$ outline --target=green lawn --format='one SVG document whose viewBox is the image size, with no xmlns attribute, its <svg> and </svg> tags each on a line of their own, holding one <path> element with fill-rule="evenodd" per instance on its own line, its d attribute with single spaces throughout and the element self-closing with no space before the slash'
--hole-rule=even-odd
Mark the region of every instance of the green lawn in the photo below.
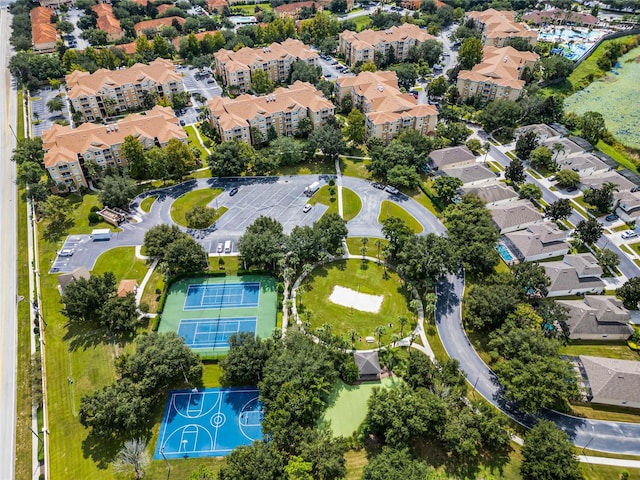
<svg viewBox="0 0 640 480">
<path fill-rule="evenodd" d="M 92 207 L 103 207 L 96 192 L 89 192 L 82 196 L 78 194 L 72 194 L 67 197 L 74 207 L 72 214 L 74 221 L 74 226 L 69 230 L 68 234 L 89 234 L 94 229 L 110 228 L 113 232 L 122 230 L 103 221 L 93 224 L 89 223 L 88 217 Z"/>
<path fill-rule="evenodd" d="M 395 203 L 384 199 L 382 203 L 380 213 L 378 218 L 378 222 L 382 223 L 386 218 L 395 217 L 402 219 L 413 232 L 417 234 L 423 231 L 422 225 L 404 209 Z"/>
<path fill-rule="evenodd" d="M 365 256 L 374 257 L 378 257 L 379 254 L 382 259 L 383 249 L 388 245 L 389 241 L 385 239 L 380 238 L 369 238 L 365 246 L 367 250 L 366 251 Z M 363 245 L 362 241 L 362 237 L 348 237 L 346 240 L 347 246 L 350 254 L 358 256 L 362 255 L 361 250 Z M 380 250 L 378 253 L 378 248 L 376 245 L 376 241 L 380 241 Z"/>
<path fill-rule="evenodd" d="M 140 208 L 146 213 L 150 212 L 151 209 L 153 204 L 157 198 L 157 196 L 151 196 L 144 198 L 140 204 Z"/>
<path fill-rule="evenodd" d="M 199 140 L 196 133 L 194 125 L 184 126 L 184 129 L 187 134 L 189 147 L 195 148 L 201 152 L 201 159 L 204 165 L 209 154 L 205 149 L 201 142 Z"/>
<path fill-rule="evenodd" d="M 606 342 L 608 343 L 594 341 L 590 342 L 579 342 L 575 341 L 566 346 L 561 347 L 560 352 L 561 355 L 568 355 L 577 356 L 582 355 L 602 357 L 617 359 L 640 361 L 640 355 L 629 348 L 625 342 Z"/>
<path fill-rule="evenodd" d="M 382 337 L 382 344 L 391 342 L 391 335 L 401 330 L 398 318 L 403 316 L 409 319 L 409 323 L 404 328 L 402 333 L 406 336 L 415 326 L 415 321 L 408 307 L 408 295 L 402 282 L 396 273 L 388 270 L 385 276 L 385 267 L 374 262 L 353 259 L 337 261 L 326 265 L 317 267 L 304 283 L 306 291 L 298 291 L 299 312 L 303 321 L 309 321 L 312 329 L 329 322 L 333 327 L 333 332 L 345 338 L 350 330 L 355 330 L 361 338 L 356 341 L 356 348 L 374 348 L 377 344 L 366 343 L 365 337 L 372 336 L 375 328 L 380 325 L 385 327 L 386 331 Z M 366 312 L 332 303 L 329 298 L 336 284 L 366 294 L 384 296 L 380 311 L 376 313 Z M 312 311 L 309 320 L 305 311 Z M 387 326 L 392 322 L 392 327 Z"/>
<path fill-rule="evenodd" d="M 364 30 L 364 29 L 368 28 L 371 22 L 371 19 L 369 15 L 365 14 L 363 14 L 352 19 L 355 23 L 358 31 Z"/>
<path fill-rule="evenodd" d="M 366 167 L 370 162 L 370 160 L 356 159 L 350 158 L 340 157 L 340 168 L 343 175 L 367 179 L 371 178 L 370 174 Z"/>
<path fill-rule="evenodd" d="M 344 220 L 348 221 L 356 217 L 362 208 L 362 202 L 360 198 L 356 193 L 351 190 L 347 188 L 343 187 L 342 190 L 343 208 L 343 212 Z"/>
<path fill-rule="evenodd" d="M 102 274 L 106 272 L 114 272 L 117 282 L 124 279 L 136 279 L 140 285 L 149 267 L 144 260 L 138 259 L 135 255 L 135 247 L 118 247 L 108 250 L 99 256 L 92 271 L 93 274 Z"/>
<path fill-rule="evenodd" d="M 599 141 L 597 145 L 598 150 L 610 156 L 618 163 L 624 167 L 634 172 L 638 173 L 638 167 L 637 162 L 625 154 L 621 151 L 610 145 L 609 145 L 602 141 Z"/>
<path fill-rule="evenodd" d="M 338 213 L 338 197 L 337 186 L 324 185 L 309 199 L 307 203 L 311 205 L 323 204 L 329 207 L 325 214 Z"/>
<path fill-rule="evenodd" d="M 585 404 L 572 404 L 571 407 L 573 415 L 606 421 L 618 421 L 625 422 L 640 423 L 640 413 L 637 409 L 620 407 L 607 405 Z"/>
<path fill-rule="evenodd" d="M 301 163 L 297 165 L 289 166 L 280 166 L 273 174 L 282 176 L 291 175 L 327 174 L 336 174 L 335 168 L 333 163 L 324 161 L 321 156 L 317 156 L 314 160 Z"/>
<path fill-rule="evenodd" d="M 219 188 L 213 189 L 202 189 L 194 190 L 183 195 L 178 198 L 172 203 L 170 211 L 172 220 L 177 224 L 185 227 L 187 226 L 186 213 L 188 212 L 197 206 L 207 207 L 209 203 L 213 201 L 224 189 Z M 221 212 L 217 217 L 221 216 Z M 219 211 L 223 209 L 220 207 Z"/>
<path fill-rule="evenodd" d="M 156 312 L 157 310 L 160 295 L 155 292 L 158 290 L 162 291 L 164 288 L 164 277 L 156 268 L 151 275 L 146 285 L 141 298 L 141 304 L 146 303 L 149 307 L 149 312 Z"/>
</svg>

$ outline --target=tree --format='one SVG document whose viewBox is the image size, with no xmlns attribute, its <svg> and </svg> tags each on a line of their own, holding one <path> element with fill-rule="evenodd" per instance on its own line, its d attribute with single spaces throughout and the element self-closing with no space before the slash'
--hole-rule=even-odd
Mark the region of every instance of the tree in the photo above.
<svg viewBox="0 0 640 480">
<path fill-rule="evenodd" d="M 111 272 L 106 272 L 102 275 L 92 275 L 89 279 L 79 278 L 65 287 L 60 301 L 64 306 L 61 312 L 73 322 L 84 321 L 98 321 L 102 314 L 103 307 L 111 297 L 116 294 L 116 282 L 115 275 Z"/>
<path fill-rule="evenodd" d="M 221 469 L 218 475 L 219 480 L 270 480 L 282 478 L 285 464 L 282 454 L 273 442 L 257 441 L 248 446 L 242 446 L 235 449 L 226 458 L 225 464 Z"/>
<path fill-rule="evenodd" d="M 385 249 L 385 254 L 394 260 L 404 245 L 413 234 L 412 230 L 410 229 L 402 219 L 395 217 L 388 217 L 382 221 L 382 232 L 384 236 L 389 242 L 389 243 Z"/>
<path fill-rule="evenodd" d="M 526 183 L 520 187 L 519 194 L 521 198 L 526 199 L 533 201 L 539 201 L 542 197 L 542 192 L 539 186 L 532 183 Z"/>
<path fill-rule="evenodd" d="M 616 183 L 608 182 L 601 186 L 601 188 L 590 188 L 584 191 L 583 198 L 585 202 L 596 207 L 599 213 L 603 214 L 610 211 L 614 201 L 613 192 L 618 190 Z"/>
<path fill-rule="evenodd" d="M 268 73 L 263 70 L 259 69 L 252 72 L 251 77 L 251 86 L 255 93 L 259 95 L 262 94 L 271 93 L 274 88 L 274 83 L 269 77 Z"/>
<path fill-rule="evenodd" d="M 403 187 L 411 189 L 416 189 L 420 183 L 421 179 L 420 174 L 417 172 L 415 167 L 406 165 L 396 165 L 389 169 L 386 176 L 389 183 L 397 187 Z"/>
<path fill-rule="evenodd" d="M 420 460 L 413 458 L 407 449 L 397 450 L 385 447 L 382 451 L 371 459 L 364 468 L 363 473 L 363 480 L 428 480 L 435 477 L 430 468 L 426 463 Z"/>
<path fill-rule="evenodd" d="M 31 184 L 29 185 L 37 184 L 40 180 L 45 172 L 41 165 L 34 162 L 24 162 L 19 164 L 17 168 L 17 177 L 19 182 L 23 184 Z"/>
<path fill-rule="evenodd" d="M 212 175 L 221 177 L 228 176 L 237 176 L 246 171 L 249 165 L 254 163 L 256 156 L 255 150 L 249 145 L 244 142 L 233 140 L 232 141 L 223 143 L 217 146 L 214 151 L 208 158 L 208 163 L 211 169 Z"/>
<path fill-rule="evenodd" d="M 580 175 L 576 172 L 570 169 L 562 169 L 555 174 L 557 185 L 562 188 L 577 187 L 580 185 L 581 181 Z"/>
<path fill-rule="evenodd" d="M 525 181 L 526 178 L 523 163 L 517 158 L 510 162 L 505 169 L 505 178 L 511 182 L 517 185 Z"/>
<path fill-rule="evenodd" d="M 528 297 L 546 297 L 548 290 L 548 286 L 552 283 L 546 273 L 545 269 L 537 263 L 533 262 L 522 262 L 512 266 L 511 271 L 521 291 Z"/>
<path fill-rule="evenodd" d="M 582 137 L 593 145 L 596 145 L 603 136 L 606 130 L 604 117 L 599 112 L 587 111 L 580 118 L 579 124 Z"/>
<path fill-rule="evenodd" d="M 638 304 L 640 301 L 640 277 L 633 277 L 625 282 L 622 286 L 618 288 L 615 292 L 617 297 L 621 298 L 624 304 L 625 308 L 633 310 L 638 310 Z"/>
<path fill-rule="evenodd" d="M 177 275 L 192 272 L 206 271 L 209 265 L 207 253 L 197 241 L 188 235 L 183 235 L 168 245 L 164 256 L 165 266 L 168 275 Z"/>
<path fill-rule="evenodd" d="M 581 220 L 578 224 L 575 229 L 575 234 L 584 244 L 591 245 L 597 242 L 602 235 L 603 231 L 602 225 L 594 218 L 590 218 L 587 220 Z"/>
<path fill-rule="evenodd" d="M 267 270 L 275 273 L 279 260 L 284 257 L 284 253 L 283 248 L 285 244 L 285 238 L 282 225 L 277 220 L 264 216 L 259 216 L 252 224 L 248 226 L 244 233 L 240 238 L 237 245 L 242 261 L 246 268 L 251 266 L 261 269 Z"/>
<path fill-rule="evenodd" d="M 273 347 L 271 340 L 261 340 L 260 338 L 245 332 L 240 332 L 229 337 L 229 342 L 230 348 L 226 357 L 221 360 L 222 374 L 221 381 L 222 385 L 227 386 L 257 385 L 262 378 L 264 367 Z"/>
<path fill-rule="evenodd" d="M 516 102 L 509 100 L 497 100 L 489 103 L 483 108 L 478 117 L 478 119 L 484 130 L 490 133 L 500 133 L 499 137 L 511 138 L 513 129 L 517 124 L 521 116 L 521 108 Z"/>
<path fill-rule="evenodd" d="M 344 129 L 344 135 L 351 141 L 356 144 L 362 144 L 364 140 L 365 130 L 365 117 L 361 111 L 354 107 L 349 114 Z"/>
<path fill-rule="evenodd" d="M 145 471 L 150 462 L 149 456 L 146 450 L 147 442 L 140 438 L 137 439 L 129 440 L 124 443 L 124 445 L 117 455 L 114 464 L 114 470 L 119 473 L 128 473 L 132 468 L 136 479 L 143 478 Z"/>
<path fill-rule="evenodd" d="M 432 182 L 432 187 L 435 191 L 439 198 L 446 203 L 450 203 L 452 199 L 456 196 L 459 188 L 463 186 L 463 182 L 459 178 L 455 177 L 445 176 L 439 176 Z"/>
<path fill-rule="evenodd" d="M 434 39 L 430 39 L 417 46 L 412 48 L 409 53 L 411 60 L 416 63 L 423 59 L 431 68 L 436 64 L 442 55 L 443 49 L 442 43 Z"/>
<path fill-rule="evenodd" d="M 58 238 L 68 229 L 73 225 L 73 220 L 69 218 L 69 216 L 73 208 L 68 199 L 53 195 L 51 195 L 40 205 L 40 214 L 49 221 L 45 233 L 48 237 L 54 239 Z"/>
<path fill-rule="evenodd" d="M 99 324 L 107 328 L 113 333 L 123 333 L 133 331 L 138 324 L 138 315 L 135 295 L 130 293 L 123 297 L 115 296 L 115 287 L 109 298 L 100 306 L 98 318 Z"/>
<path fill-rule="evenodd" d="M 121 156 L 126 160 L 131 177 L 138 180 L 146 178 L 148 172 L 147 169 L 144 147 L 140 141 L 135 137 L 131 135 L 125 136 L 125 138 L 121 148 Z"/>
<path fill-rule="evenodd" d="M 463 122 L 448 122 L 447 124 L 439 123 L 436 129 L 436 133 L 440 136 L 446 138 L 452 146 L 463 144 L 466 139 L 473 133 Z"/>
<path fill-rule="evenodd" d="M 149 229 L 145 234 L 143 244 L 146 250 L 148 256 L 153 258 L 164 259 L 168 246 L 179 238 L 185 234 L 175 225 L 160 224 Z"/>
<path fill-rule="evenodd" d="M 549 170 L 553 170 L 554 165 L 551 152 L 549 148 L 543 145 L 534 149 L 530 155 L 530 160 L 531 166 L 537 169 L 544 168 Z"/>
<path fill-rule="evenodd" d="M 582 480 L 579 464 L 574 452 L 574 447 L 566 433 L 556 427 L 552 421 L 540 420 L 525 436 L 524 443 L 522 449 L 523 460 L 521 466 L 521 473 L 524 480 Z"/>
<path fill-rule="evenodd" d="M 531 152 L 536 149 L 539 145 L 539 141 L 537 133 L 534 131 L 527 131 L 519 136 L 516 142 L 515 150 L 517 155 L 519 159 L 525 161 L 529 160 Z"/>
<path fill-rule="evenodd" d="M 192 151 L 186 142 L 185 143 L 175 138 L 171 138 L 167 143 L 163 150 L 166 160 L 167 167 L 169 175 L 174 178 L 180 179 L 190 171 L 196 168 L 196 161 Z"/>
<path fill-rule="evenodd" d="M 343 153 L 346 148 L 346 144 L 343 138 L 342 131 L 328 123 L 313 131 L 309 137 L 310 146 L 316 150 L 321 150 L 326 160 L 334 161 L 339 155 Z"/>
<path fill-rule="evenodd" d="M 471 70 L 474 66 L 482 61 L 483 51 L 483 46 L 482 41 L 474 37 L 465 38 L 460 47 L 458 57 L 458 64 L 461 70 Z"/>
<path fill-rule="evenodd" d="M 316 236 L 320 239 L 320 245 L 332 254 L 336 254 L 339 247 L 341 247 L 343 239 L 347 236 L 348 232 L 345 220 L 337 213 L 324 214 L 313 226 Z"/>
<path fill-rule="evenodd" d="M 51 113 L 58 112 L 62 112 L 62 111 L 64 107 L 64 103 L 62 99 L 58 95 L 50 100 L 46 104 L 48 109 Z"/>
<path fill-rule="evenodd" d="M 137 186 L 135 182 L 127 176 L 114 175 L 110 175 L 103 178 L 101 182 L 101 190 L 99 194 L 99 199 L 105 206 L 118 207 L 124 209 L 128 209 L 129 203 L 133 197 L 137 194 Z"/>
<path fill-rule="evenodd" d="M 542 58 L 540 62 L 542 66 L 541 70 L 542 74 L 542 79 L 546 82 L 557 80 L 561 80 L 569 76 L 573 69 L 573 62 L 570 60 L 560 55 L 552 55 L 548 57 Z"/>
<path fill-rule="evenodd" d="M 518 304 L 523 298 L 524 292 L 520 290 L 511 282 L 506 282 L 502 281 L 500 282 L 471 288 L 465 299 L 465 303 L 467 310 L 465 321 L 470 324 L 476 329 L 490 330 L 501 326 L 510 314 L 514 312 Z"/>
<path fill-rule="evenodd" d="M 299 81 L 306 82 L 316 85 L 319 81 L 322 75 L 322 71 L 321 67 L 312 65 L 299 60 L 293 63 L 291 67 L 290 79 L 289 83 L 292 84 L 299 80 Z"/>
<path fill-rule="evenodd" d="M 545 207 L 544 211 L 546 216 L 554 221 L 562 220 L 567 218 L 572 214 L 573 208 L 569 199 L 560 199 Z"/>
<path fill-rule="evenodd" d="M 187 227 L 195 229 L 205 229 L 211 226 L 214 220 L 217 212 L 213 209 L 208 207 L 196 205 L 190 210 L 185 213 L 185 218 L 187 222 Z"/>
<path fill-rule="evenodd" d="M 198 468 L 191 473 L 188 480 L 216 480 L 217 476 L 207 465 L 201 464 Z"/>
<path fill-rule="evenodd" d="M 19 165 L 26 162 L 32 162 L 38 164 L 43 164 L 44 158 L 44 154 L 43 143 L 41 137 L 36 137 L 30 138 L 28 137 L 23 139 L 18 139 L 16 148 L 13 150 L 11 160 L 15 162 Z"/>
<path fill-rule="evenodd" d="M 396 72 L 398 80 L 398 85 L 408 90 L 414 86 L 416 81 L 418 77 L 418 73 L 415 64 L 411 63 L 401 63 L 394 65 L 389 69 Z"/>
<path fill-rule="evenodd" d="M 448 88 L 448 82 L 444 76 L 439 76 L 432 80 L 428 85 L 428 94 L 430 98 L 438 98 L 443 96 L 446 92 Z"/>
<path fill-rule="evenodd" d="M 607 269 L 613 273 L 616 268 L 620 263 L 620 259 L 618 254 L 609 249 L 601 249 L 596 255 L 597 260 L 601 267 Z"/>
</svg>

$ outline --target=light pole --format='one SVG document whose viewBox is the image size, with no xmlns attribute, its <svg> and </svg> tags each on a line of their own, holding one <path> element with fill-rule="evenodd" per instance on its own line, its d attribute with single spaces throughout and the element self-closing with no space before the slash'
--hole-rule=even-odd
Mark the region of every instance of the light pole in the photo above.
<svg viewBox="0 0 640 480">
<path fill-rule="evenodd" d="M 160 452 L 166 464 L 168 470 L 167 479 L 169 479 L 170 474 L 171 470 L 171 466 L 166 457 L 164 453 L 164 447 L 161 447 Z"/>
</svg>

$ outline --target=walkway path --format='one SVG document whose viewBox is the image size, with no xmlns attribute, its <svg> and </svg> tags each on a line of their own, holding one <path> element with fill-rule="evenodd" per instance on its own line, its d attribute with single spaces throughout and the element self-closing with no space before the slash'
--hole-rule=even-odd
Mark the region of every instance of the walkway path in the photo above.
<svg viewBox="0 0 640 480">
<path fill-rule="evenodd" d="M 344 218 L 343 207 L 342 184 L 342 175 L 340 167 L 340 161 L 339 157 L 335 160 L 336 178 L 336 183 L 338 191 L 338 212 L 341 218 Z"/>
</svg>

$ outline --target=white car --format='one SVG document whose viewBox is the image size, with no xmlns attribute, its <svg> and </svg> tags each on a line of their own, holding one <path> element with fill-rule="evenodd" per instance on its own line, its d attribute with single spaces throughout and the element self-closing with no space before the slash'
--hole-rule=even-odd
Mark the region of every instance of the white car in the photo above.
<svg viewBox="0 0 640 480">
<path fill-rule="evenodd" d="M 222 244 L 221 242 L 217 244 L 217 253 L 222 253 L 223 251 L 223 242 Z"/>
<path fill-rule="evenodd" d="M 639 236 L 638 235 L 638 233 L 634 231 L 630 230 L 626 230 L 628 231 L 624 231 L 621 235 L 621 238 L 626 239 L 627 239 Z"/>
<path fill-rule="evenodd" d="M 73 249 L 63 249 L 59 251 L 58 256 L 63 257 L 68 257 L 72 256 L 74 252 Z"/>
<path fill-rule="evenodd" d="M 303 213 L 307 213 L 308 212 L 312 209 L 312 205 L 308 204 L 306 204 L 303 208 Z"/>
<path fill-rule="evenodd" d="M 395 195 L 397 195 L 399 192 L 400 191 L 396 188 L 392 186 L 388 185 L 389 186 L 386 186 L 384 190 L 389 193 Z"/>
</svg>

